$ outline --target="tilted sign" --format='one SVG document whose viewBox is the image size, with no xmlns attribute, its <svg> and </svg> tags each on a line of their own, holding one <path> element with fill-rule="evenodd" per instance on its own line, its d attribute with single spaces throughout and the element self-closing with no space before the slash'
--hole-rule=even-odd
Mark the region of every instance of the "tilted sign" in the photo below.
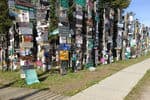
<svg viewBox="0 0 150 100">
<path fill-rule="evenodd" d="M 30 85 L 35 83 L 39 83 L 39 82 L 36 71 L 34 70 L 36 69 L 26 69 L 28 70 L 24 70 L 25 75 L 26 79 L 25 79 L 27 84 Z"/>
</svg>

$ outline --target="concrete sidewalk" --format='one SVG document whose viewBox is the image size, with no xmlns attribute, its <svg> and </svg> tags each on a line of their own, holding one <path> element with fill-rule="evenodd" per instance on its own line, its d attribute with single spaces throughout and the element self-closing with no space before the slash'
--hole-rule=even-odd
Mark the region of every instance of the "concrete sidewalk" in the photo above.
<svg viewBox="0 0 150 100">
<path fill-rule="evenodd" d="M 129 93 L 138 82 L 145 74 L 150 68 L 150 59 L 148 59 L 144 61 L 128 67 L 109 77 L 103 80 L 97 84 L 90 87 L 75 95 L 68 99 L 71 100 L 123 100 L 125 96 Z"/>
</svg>

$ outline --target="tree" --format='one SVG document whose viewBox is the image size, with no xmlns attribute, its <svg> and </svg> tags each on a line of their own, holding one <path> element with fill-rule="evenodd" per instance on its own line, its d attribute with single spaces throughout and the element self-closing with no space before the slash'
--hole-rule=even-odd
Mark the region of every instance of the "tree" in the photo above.
<svg viewBox="0 0 150 100">
<path fill-rule="evenodd" d="M 7 64 L 7 71 L 8 69 L 8 65 L 9 67 L 8 62 L 8 47 L 9 43 L 8 45 L 9 41 L 9 29 L 12 25 L 12 21 L 9 16 L 9 11 L 7 3 L 7 0 L 0 0 L 0 36 L 4 39 L 1 41 L 3 45 L 6 49 L 4 50 L 6 50 L 5 55 L 6 59 L 5 57 L 5 60 Z"/>
<path fill-rule="evenodd" d="M 58 5 L 57 2 L 58 4 L 57 0 L 49 0 L 50 4 L 50 27 L 49 28 L 50 32 L 51 32 L 57 28 L 58 27 L 58 23 L 57 10 L 58 10 L 57 5 Z"/>
<path fill-rule="evenodd" d="M 5 34 L 5 36 L 8 32 L 10 27 L 11 27 L 12 23 L 12 21 L 9 16 L 9 12 L 8 14 L 9 11 L 7 3 L 7 0 L 0 0 L 0 34 Z"/>
</svg>

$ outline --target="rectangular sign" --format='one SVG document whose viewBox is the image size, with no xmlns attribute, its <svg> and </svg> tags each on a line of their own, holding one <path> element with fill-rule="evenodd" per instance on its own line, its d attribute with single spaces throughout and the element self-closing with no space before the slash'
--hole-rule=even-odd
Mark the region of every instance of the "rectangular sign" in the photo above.
<svg viewBox="0 0 150 100">
<path fill-rule="evenodd" d="M 59 54 L 60 60 L 65 61 L 69 60 L 69 52 L 66 50 L 62 50 L 62 52 L 61 50 Z"/>
<path fill-rule="evenodd" d="M 72 45 L 66 44 L 60 44 L 59 46 L 59 50 L 70 50 L 71 46 Z"/>
<path fill-rule="evenodd" d="M 69 35 L 69 27 L 67 26 L 59 26 L 59 30 L 60 36 L 68 37 Z"/>
<path fill-rule="evenodd" d="M 32 28 L 26 27 L 19 27 L 19 34 L 26 35 L 32 35 L 33 34 L 32 31 L 33 33 Z"/>
<path fill-rule="evenodd" d="M 36 69 L 26 69 L 28 70 L 24 70 L 25 75 L 26 79 L 25 79 L 27 84 L 30 85 L 35 83 L 39 83 L 39 82 L 36 71 L 34 70 Z"/>
<path fill-rule="evenodd" d="M 20 42 L 20 47 L 23 48 L 32 48 L 33 47 L 33 43 L 31 42 L 22 42 L 21 44 Z"/>
</svg>

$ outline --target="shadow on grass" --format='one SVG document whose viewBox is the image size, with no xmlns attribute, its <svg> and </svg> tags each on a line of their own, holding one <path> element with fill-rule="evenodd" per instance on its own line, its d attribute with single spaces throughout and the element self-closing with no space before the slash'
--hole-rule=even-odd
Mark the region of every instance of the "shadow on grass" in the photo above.
<svg viewBox="0 0 150 100">
<path fill-rule="evenodd" d="M 44 88 L 44 89 L 37 90 L 31 93 L 27 94 L 23 96 L 17 97 L 9 100 L 23 100 L 29 97 L 31 97 L 42 91 L 50 90 L 48 88 Z M 35 99 L 37 97 L 36 95 Z"/>
<path fill-rule="evenodd" d="M 49 75 L 47 73 L 46 75 L 39 77 L 39 81 L 42 82 L 40 81 L 45 81 L 48 77 Z"/>
<path fill-rule="evenodd" d="M 43 72 L 39 74 L 38 73 L 38 77 L 40 77 L 49 73 L 50 72 Z"/>
<path fill-rule="evenodd" d="M 11 86 L 17 81 L 14 81 L 7 84 L 4 84 L 4 85 L 0 87 L 0 89 L 3 89 Z"/>
</svg>

